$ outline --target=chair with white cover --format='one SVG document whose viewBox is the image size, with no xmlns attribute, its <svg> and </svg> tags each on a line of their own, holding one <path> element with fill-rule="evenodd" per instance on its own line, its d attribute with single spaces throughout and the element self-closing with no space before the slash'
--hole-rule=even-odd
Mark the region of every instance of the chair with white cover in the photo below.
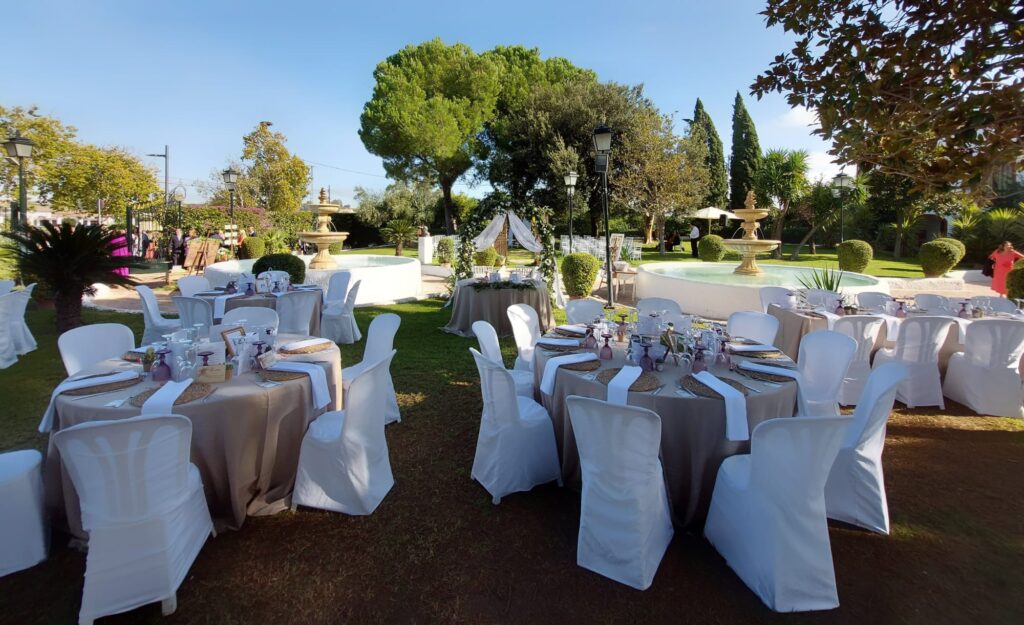
<svg viewBox="0 0 1024 625">
<path fill-rule="evenodd" d="M 292 500 L 293 511 L 299 505 L 354 515 L 368 515 L 374 512 L 394 484 L 385 434 L 385 412 L 389 368 L 395 350 L 381 360 L 370 364 L 351 385 L 345 397 L 345 410 L 324 413 L 311 423 L 302 441 L 297 475 Z"/>
<path fill-rule="evenodd" d="M 327 291 L 324 298 L 324 307 L 329 308 L 334 305 L 343 306 L 347 296 L 352 275 L 350 271 L 338 271 L 331 274 Z"/>
<path fill-rule="evenodd" d="M 883 312 L 887 303 L 895 300 L 891 295 L 881 292 L 861 292 L 856 295 L 858 307 L 865 310 Z"/>
<path fill-rule="evenodd" d="M 533 399 L 516 394 L 515 383 L 511 375 L 504 367 L 470 348 L 480 375 L 483 409 L 471 477 L 479 482 L 492 497 L 492 503 L 499 504 L 502 497 L 517 492 L 528 491 L 540 484 L 556 481 L 561 485 L 561 475 L 553 424 L 545 409 Z"/>
<path fill-rule="evenodd" d="M 567 320 L 569 324 L 587 324 L 592 322 L 594 318 L 604 318 L 604 304 L 598 300 L 588 299 L 578 299 L 567 302 L 565 307 Z"/>
<path fill-rule="evenodd" d="M 104 360 L 121 358 L 124 353 L 135 348 L 134 336 L 130 328 L 122 324 L 102 323 L 81 326 L 65 332 L 58 337 L 58 348 L 68 376 L 72 376 L 89 367 Z"/>
<path fill-rule="evenodd" d="M 774 304 L 784 309 L 794 309 L 797 305 L 797 295 L 795 291 L 785 287 L 766 286 L 759 289 L 759 295 L 762 307 L 762 312 L 767 313 L 769 305 Z"/>
<path fill-rule="evenodd" d="M 639 590 L 649 588 L 673 533 L 663 470 L 659 455 L 662 429 L 660 416 L 646 408 L 615 405 L 596 399 L 572 396 L 565 400 L 579 453 L 582 476 L 582 503 L 577 548 L 577 565 Z"/>
<path fill-rule="evenodd" d="M 237 307 L 226 312 L 221 320 L 221 328 L 227 328 L 241 326 L 245 328 L 247 332 L 257 327 L 264 328 L 271 327 L 276 335 L 279 325 L 279 317 L 277 311 L 272 308 L 260 306 Z"/>
<path fill-rule="evenodd" d="M 813 307 L 822 307 L 830 311 L 836 307 L 837 301 L 841 299 L 841 294 L 826 289 L 810 288 L 804 291 L 804 297 L 808 304 Z"/>
<path fill-rule="evenodd" d="M 178 311 L 182 329 L 188 329 L 200 324 L 199 334 L 200 338 L 207 338 L 214 324 L 213 306 L 210 301 L 202 298 L 176 296 L 171 298 Z"/>
<path fill-rule="evenodd" d="M 513 331 L 513 336 L 517 346 L 518 355 L 514 364 L 514 369 L 532 371 L 534 348 L 541 335 L 540 331 L 539 316 L 533 308 L 526 304 L 514 304 L 507 308 L 506 313 Z"/>
<path fill-rule="evenodd" d="M 914 302 L 918 309 L 925 311 L 933 315 L 954 314 L 955 310 L 950 299 L 941 295 L 925 293 L 919 293 L 914 296 Z"/>
<path fill-rule="evenodd" d="M 118 420 L 86 422 L 57 432 L 52 438 L 81 503 L 82 527 L 90 535 L 79 623 L 84 624 L 104 616 L 125 612 L 156 601 L 161 601 L 164 616 L 176 610 L 176 592 L 199 552 L 214 530 L 198 469 L 189 460 L 193 424 L 181 415 L 150 415 Z"/>
<path fill-rule="evenodd" d="M 990 310 L 991 312 L 1012 314 L 1017 311 L 1017 304 L 1012 300 L 1007 298 L 990 296 L 975 296 L 970 298 L 970 303 L 973 308 L 981 308 Z"/>
<path fill-rule="evenodd" d="M 0 280 L 0 296 L 4 295 L 12 291 L 16 283 L 14 280 Z"/>
<path fill-rule="evenodd" d="M 357 297 L 361 281 L 356 281 L 349 290 L 345 300 L 342 304 L 334 303 L 324 309 L 321 318 L 321 335 L 339 344 L 350 344 L 361 340 L 361 334 L 354 313 L 355 302 Z"/>
<path fill-rule="evenodd" d="M 730 314 L 727 323 L 727 331 L 730 337 L 740 337 L 750 339 L 764 345 L 773 345 L 779 328 L 779 319 L 766 313 L 749 311 L 740 311 Z"/>
<path fill-rule="evenodd" d="M 0 454 L 0 525 L 3 529 L 0 533 L 0 577 L 31 567 L 46 559 L 49 543 L 44 510 L 44 496 L 41 466 L 43 456 L 35 449 L 14 451 Z"/>
<path fill-rule="evenodd" d="M 648 297 L 642 299 L 637 302 L 636 306 L 638 314 L 642 315 L 665 312 L 669 314 L 682 314 L 682 310 L 679 304 L 673 300 L 665 298 L 655 297 Z"/>
<path fill-rule="evenodd" d="M 936 406 L 945 408 L 939 366 L 939 352 L 953 321 L 949 317 L 935 316 L 919 316 L 906 318 L 902 320 L 894 349 L 885 348 L 877 351 L 874 358 L 873 367 L 889 362 L 900 362 L 908 367 L 908 375 L 898 388 L 896 398 L 911 408 L 922 406 Z"/>
<path fill-rule="evenodd" d="M 750 454 L 727 457 L 719 467 L 704 532 L 705 536 L 744 582 L 771 609 L 778 612 L 832 609 L 839 606 L 825 508 L 824 487 L 844 435 L 851 421 L 851 417 L 772 418 L 759 424 L 751 432 Z"/>
<path fill-rule="evenodd" d="M 318 290 L 299 290 L 286 293 L 277 298 L 276 307 L 279 318 L 279 332 L 286 334 L 300 334 L 306 336 L 311 335 L 310 326 L 322 296 Z"/>
<path fill-rule="evenodd" d="M 356 364 L 345 367 L 342 371 L 343 388 L 345 392 L 345 404 L 347 407 L 347 393 L 352 382 L 365 372 L 368 367 L 395 353 L 394 346 L 394 339 L 401 322 L 400 316 L 392 313 L 380 314 L 372 320 L 367 331 L 367 339 L 362 360 Z M 384 375 L 386 391 L 385 406 L 385 424 L 400 421 L 401 417 L 391 374 L 389 369 Z"/>
<path fill-rule="evenodd" d="M 141 300 L 145 326 L 142 342 L 143 345 L 150 345 L 161 340 L 163 335 L 172 333 L 182 327 L 181 319 L 165 319 L 160 311 L 156 297 L 151 288 L 144 285 L 139 285 L 135 288 Z"/>
<path fill-rule="evenodd" d="M 22 290 L 12 293 L 15 302 L 11 311 L 11 316 L 8 327 L 15 352 L 19 355 L 23 355 L 33 351 L 37 348 L 37 343 L 26 322 L 25 317 L 27 306 L 32 296 L 36 283 L 31 283 Z"/>
<path fill-rule="evenodd" d="M 828 518 L 850 523 L 878 533 L 889 534 L 890 526 L 882 466 L 882 454 L 884 446 L 887 421 L 892 411 L 897 388 L 906 375 L 906 369 L 901 363 L 887 363 L 871 372 L 831 469 L 825 488 L 825 500 Z"/>
<path fill-rule="evenodd" d="M 498 336 L 492 325 L 480 319 L 472 324 L 473 333 L 477 338 L 480 350 L 483 356 L 498 364 L 504 365 Z M 516 386 L 516 395 L 532 398 L 534 397 L 533 373 L 530 371 L 513 369 L 508 371 L 513 378 Z"/>
<path fill-rule="evenodd" d="M 843 316 L 836 320 L 833 327 L 833 331 L 846 335 L 856 341 L 857 347 L 848 369 L 843 379 L 838 402 L 843 405 L 856 405 L 871 371 L 871 358 L 878 335 L 884 322 L 882 318 L 859 315 Z"/>
<path fill-rule="evenodd" d="M 1024 347 L 1024 321 L 1008 319 L 977 319 L 966 328 L 965 352 L 954 354 L 950 357 L 946 373 L 943 390 L 945 396 L 969 407 L 977 413 L 994 416 L 1024 418 L 1024 390 L 1022 386 L 1019 367 Z"/>
<path fill-rule="evenodd" d="M 177 280 L 177 285 L 182 297 L 193 297 L 198 293 L 211 291 L 212 287 L 210 282 L 206 277 L 200 276 L 185 276 Z"/>
<path fill-rule="evenodd" d="M 800 376 L 798 394 L 798 415 L 803 416 L 836 416 L 840 415 L 839 402 L 839 394 L 846 374 L 857 350 L 857 342 L 849 336 L 830 330 L 818 330 L 807 334 L 801 339 L 797 361 L 797 366 Z"/>
<path fill-rule="evenodd" d="M 19 358 L 15 349 L 11 331 L 11 320 L 13 316 L 13 312 L 18 306 L 17 293 L 9 293 L 4 295 L 0 295 L 0 369 L 6 368 L 16 363 Z"/>
</svg>

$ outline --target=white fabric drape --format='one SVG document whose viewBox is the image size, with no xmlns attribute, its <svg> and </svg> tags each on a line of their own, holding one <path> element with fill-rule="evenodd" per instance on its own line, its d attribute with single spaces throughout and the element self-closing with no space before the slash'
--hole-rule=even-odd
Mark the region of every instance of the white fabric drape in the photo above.
<svg viewBox="0 0 1024 625">
<path fill-rule="evenodd" d="M 473 241 L 476 251 L 483 251 L 492 245 L 502 230 L 506 216 L 506 213 L 500 213 L 495 216 L 491 222 Z"/>
<path fill-rule="evenodd" d="M 530 227 L 523 220 L 513 213 L 507 213 L 510 227 L 513 235 L 522 247 L 533 253 L 537 253 L 541 252 L 543 246 L 539 240 L 534 236 Z"/>
</svg>

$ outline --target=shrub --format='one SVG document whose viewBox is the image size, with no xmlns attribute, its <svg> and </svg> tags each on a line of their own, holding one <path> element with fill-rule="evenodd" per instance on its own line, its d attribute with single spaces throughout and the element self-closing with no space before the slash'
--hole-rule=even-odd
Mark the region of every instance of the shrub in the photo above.
<svg viewBox="0 0 1024 625">
<path fill-rule="evenodd" d="M 933 240 L 921 245 L 919 252 L 919 257 L 925 277 L 938 277 L 943 275 L 955 266 L 960 257 L 960 249 L 944 241 Z"/>
<path fill-rule="evenodd" d="M 948 243 L 957 249 L 959 253 L 956 265 L 964 258 L 967 252 L 966 245 L 961 241 L 957 239 L 949 237 L 940 237 L 933 240 Z"/>
<path fill-rule="evenodd" d="M 590 295 L 601 263 L 597 258 L 587 253 L 577 252 L 568 255 L 562 260 L 561 268 L 563 283 L 567 294 L 572 297 L 585 297 Z"/>
<path fill-rule="evenodd" d="M 873 257 L 873 250 L 870 244 L 865 241 L 859 240 L 847 240 L 837 246 L 838 265 L 841 270 L 862 273 L 867 267 Z"/>
<path fill-rule="evenodd" d="M 474 256 L 474 264 L 480 266 L 493 267 L 498 256 L 496 249 L 492 245 L 486 249 L 475 253 Z"/>
<path fill-rule="evenodd" d="M 306 267 L 302 259 L 295 255 L 282 253 L 265 255 L 257 260 L 253 267 L 253 274 L 257 276 L 264 271 L 275 270 L 288 272 L 292 283 L 297 284 L 304 283 Z"/>
<path fill-rule="evenodd" d="M 455 252 L 455 248 L 454 239 L 446 237 L 439 240 L 435 251 L 435 255 L 438 263 L 443 264 L 449 264 L 454 260 Z"/>
<path fill-rule="evenodd" d="M 336 242 L 329 245 L 329 253 L 332 255 L 338 255 L 342 253 L 343 249 L 343 242 Z"/>
<path fill-rule="evenodd" d="M 242 259 L 257 259 L 265 255 L 266 249 L 266 241 L 260 237 L 252 236 L 245 239 L 241 244 L 239 250 L 239 257 Z"/>
<path fill-rule="evenodd" d="M 698 255 L 701 260 L 707 262 L 718 262 L 724 257 L 726 250 L 722 237 L 715 235 L 706 235 L 699 240 L 698 247 Z"/>
<path fill-rule="evenodd" d="M 1011 299 L 1020 299 L 1024 298 L 1024 262 L 1018 261 L 1008 273 L 1006 277 L 1007 296 Z"/>
</svg>

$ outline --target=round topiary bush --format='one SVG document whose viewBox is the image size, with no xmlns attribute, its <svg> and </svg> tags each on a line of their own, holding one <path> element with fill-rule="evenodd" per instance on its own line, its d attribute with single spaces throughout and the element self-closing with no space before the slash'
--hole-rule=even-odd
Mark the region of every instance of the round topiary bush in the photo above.
<svg viewBox="0 0 1024 625">
<path fill-rule="evenodd" d="M 498 255 L 496 250 L 492 245 L 484 250 L 474 253 L 474 264 L 480 266 L 493 267 L 497 259 Z"/>
<path fill-rule="evenodd" d="M 342 253 L 343 249 L 343 242 L 336 242 L 329 245 L 329 253 L 332 255 L 338 255 Z"/>
<path fill-rule="evenodd" d="M 705 262 L 718 262 L 723 258 L 726 252 L 722 237 L 715 235 L 706 235 L 699 240 L 698 247 L 698 255 L 701 260 Z"/>
<path fill-rule="evenodd" d="M 263 256 L 266 250 L 266 243 L 264 239 L 260 237 L 252 236 L 245 239 L 241 244 L 239 248 L 239 257 L 242 259 L 257 259 Z"/>
<path fill-rule="evenodd" d="M 919 252 L 919 259 L 926 277 L 940 277 L 946 273 L 955 266 L 961 256 L 958 248 L 945 241 L 932 240 L 921 245 Z"/>
<path fill-rule="evenodd" d="M 840 270 L 861 273 L 866 269 L 873 257 L 873 249 L 869 243 L 861 240 L 850 240 L 840 243 L 837 247 L 838 264 Z"/>
<path fill-rule="evenodd" d="M 561 268 L 563 283 L 567 294 L 571 297 L 588 297 L 593 288 L 596 277 L 600 267 L 600 261 L 595 257 L 587 253 L 578 252 L 567 255 L 562 261 Z"/>
<path fill-rule="evenodd" d="M 297 256 L 290 254 L 271 254 L 260 257 L 253 266 L 253 274 L 256 276 L 266 271 L 275 270 L 288 272 L 292 283 L 295 284 L 300 284 L 304 282 L 306 269 L 305 263 Z"/>
<path fill-rule="evenodd" d="M 959 253 L 956 265 L 965 257 L 967 250 L 966 245 L 961 241 L 957 239 L 949 237 L 940 237 L 933 240 L 948 243 L 957 249 Z"/>
<path fill-rule="evenodd" d="M 1007 296 L 1011 299 L 1020 299 L 1024 298 L 1024 262 L 1018 261 L 1008 273 L 1006 277 Z"/>
<path fill-rule="evenodd" d="M 439 240 L 435 250 L 435 255 L 437 262 L 443 265 L 449 264 L 454 260 L 455 254 L 455 247 L 454 240 L 448 237 L 446 237 Z"/>
</svg>

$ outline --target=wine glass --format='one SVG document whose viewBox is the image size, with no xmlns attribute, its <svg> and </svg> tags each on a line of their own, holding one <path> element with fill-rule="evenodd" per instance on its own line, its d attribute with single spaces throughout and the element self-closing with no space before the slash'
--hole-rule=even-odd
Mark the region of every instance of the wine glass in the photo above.
<svg viewBox="0 0 1024 625">
<path fill-rule="evenodd" d="M 604 344 L 600 351 L 599 358 L 603 360 L 611 360 L 613 357 L 613 351 L 609 344 L 610 339 L 612 338 L 612 334 L 608 333 L 601 334 L 604 339 Z"/>
</svg>

